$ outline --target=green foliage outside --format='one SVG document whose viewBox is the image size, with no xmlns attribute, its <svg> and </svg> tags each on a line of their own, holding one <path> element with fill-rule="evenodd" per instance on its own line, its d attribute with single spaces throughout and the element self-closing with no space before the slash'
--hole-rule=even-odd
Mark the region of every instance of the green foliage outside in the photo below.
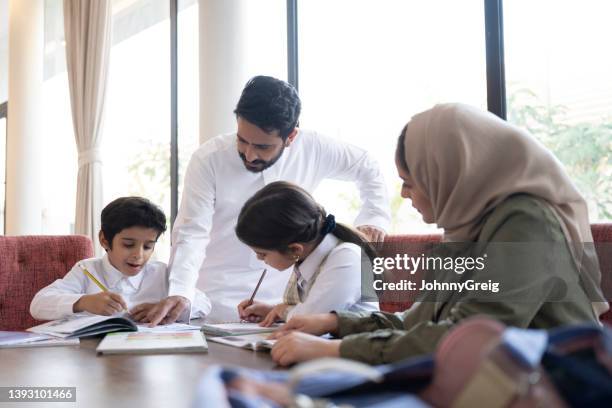
<svg viewBox="0 0 612 408">
<path fill-rule="evenodd" d="M 526 89 L 519 89 L 511 94 L 508 100 L 508 121 L 527 130 L 551 150 L 563 164 L 579 190 L 590 204 L 590 220 L 612 219 L 612 116 L 593 122 L 570 123 L 567 118 L 568 109 L 561 105 L 548 106 L 542 103 L 535 93 Z"/>
</svg>

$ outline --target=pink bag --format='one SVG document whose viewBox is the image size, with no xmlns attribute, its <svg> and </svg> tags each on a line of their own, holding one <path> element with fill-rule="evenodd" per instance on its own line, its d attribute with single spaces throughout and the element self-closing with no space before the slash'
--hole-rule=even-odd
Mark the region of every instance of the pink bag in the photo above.
<svg viewBox="0 0 612 408">
<path fill-rule="evenodd" d="M 481 406 L 490 408 L 513 407 L 567 407 L 539 364 L 531 365 L 519 358 L 501 340 L 506 329 L 505 325 L 486 317 L 474 317 L 463 322 L 447 334 L 440 342 L 434 356 L 435 368 L 432 382 L 421 394 L 422 398 L 437 407 L 453 407 L 462 408 Z"/>
</svg>

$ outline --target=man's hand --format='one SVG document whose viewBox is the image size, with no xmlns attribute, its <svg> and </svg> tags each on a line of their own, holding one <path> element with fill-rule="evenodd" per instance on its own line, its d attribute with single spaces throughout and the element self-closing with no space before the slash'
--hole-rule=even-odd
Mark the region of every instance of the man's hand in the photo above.
<svg viewBox="0 0 612 408">
<path fill-rule="evenodd" d="M 157 305 L 157 303 L 143 303 L 136 306 L 130 311 L 130 315 L 132 319 L 138 322 L 144 323 L 148 323 L 147 315 L 151 309 Z"/>
<path fill-rule="evenodd" d="M 277 340 L 271 351 L 272 358 L 278 365 L 285 366 L 295 363 L 323 357 L 339 357 L 339 352 L 341 340 L 330 340 L 324 339 L 304 333 L 296 332 L 292 332 Z"/>
<path fill-rule="evenodd" d="M 190 303 L 187 298 L 180 296 L 169 296 L 151 307 L 145 318 L 150 323 L 149 326 L 153 327 L 159 324 L 167 324 L 174 323 L 185 310 L 190 307 Z"/>
<path fill-rule="evenodd" d="M 300 315 L 292 317 L 292 318 L 269 337 L 273 339 L 278 339 L 285 336 L 294 331 L 297 331 L 312 334 L 318 336 L 328 333 L 334 334 L 338 328 L 338 319 L 336 314 L 330 313 L 324 314 Z"/>
<path fill-rule="evenodd" d="M 256 302 L 250 303 L 250 299 L 246 299 L 239 303 L 238 307 L 238 311 L 240 318 L 249 322 L 259 322 L 263 320 L 273 308 L 273 306 L 260 302 Z"/>
<path fill-rule="evenodd" d="M 273 307 L 260 324 L 260 326 L 265 327 L 269 327 L 277 321 L 280 321 L 284 319 L 285 311 L 290 305 L 283 303 Z"/>
<path fill-rule="evenodd" d="M 109 316 L 127 309 L 127 306 L 123 298 L 118 294 L 110 292 L 101 292 L 96 294 L 84 295 L 73 305 L 73 311 L 76 313 L 84 311 L 95 314 Z"/>
<path fill-rule="evenodd" d="M 369 225 L 362 225 L 355 228 L 365 235 L 369 242 L 383 242 L 385 237 L 385 232 L 377 227 Z"/>
</svg>

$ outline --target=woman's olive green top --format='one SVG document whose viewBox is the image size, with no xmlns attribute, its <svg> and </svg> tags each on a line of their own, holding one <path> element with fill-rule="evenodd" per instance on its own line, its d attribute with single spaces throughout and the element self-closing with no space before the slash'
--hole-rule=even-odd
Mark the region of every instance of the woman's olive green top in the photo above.
<svg viewBox="0 0 612 408">
<path fill-rule="evenodd" d="M 474 298 L 470 296 L 452 296 L 444 301 L 433 301 L 417 303 L 407 311 L 397 314 L 378 312 L 367 314 L 362 313 L 338 312 L 338 337 L 342 338 L 340 356 L 373 364 L 392 362 L 416 355 L 433 352 L 442 336 L 457 323 L 464 319 L 478 314 L 492 317 L 508 325 L 524 328 L 539 328 L 546 329 L 562 325 L 583 322 L 598 322 L 590 302 L 580 284 L 577 269 L 557 218 L 545 203 L 529 195 L 520 194 L 512 196 L 495 208 L 486 220 L 478 239 L 487 255 L 486 270 L 471 276 L 474 280 L 499 282 L 500 292 Z"/>
</svg>

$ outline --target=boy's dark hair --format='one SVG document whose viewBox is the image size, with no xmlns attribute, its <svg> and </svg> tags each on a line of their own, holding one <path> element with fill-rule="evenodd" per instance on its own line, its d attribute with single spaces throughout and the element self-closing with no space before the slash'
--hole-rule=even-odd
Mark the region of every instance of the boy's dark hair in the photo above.
<svg viewBox="0 0 612 408">
<path fill-rule="evenodd" d="M 166 216 L 160 208 L 144 197 L 131 197 L 121 197 L 109 203 L 101 212 L 101 229 L 106 239 L 111 247 L 114 236 L 124 229 L 136 226 L 155 229 L 158 233 L 157 238 L 166 230 Z"/>
<path fill-rule="evenodd" d="M 269 76 L 256 76 L 249 80 L 243 90 L 234 112 L 238 116 L 255 125 L 267 133 L 277 131 L 284 142 L 298 124 L 301 107 L 301 102 L 296 89 L 291 85 L 285 82 Z"/>
<path fill-rule="evenodd" d="M 277 181 L 267 185 L 246 201 L 240 212 L 235 230 L 238 238 L 247 245 L 255 247 L 287 253 L 289 244 L 294 243 L 309 243 L 323 238 L 322 232 L 327 215 L 325 209 L 313 199 L 309 193 L 295 184 L 283 181 Z M 361 233 L 341 223 L 337 223 L 331 233 L 344 242 L 350 242 L 360 246 L 372 260 L 376 255 L 374 248 L 368 244 Z"/>
</svg>

